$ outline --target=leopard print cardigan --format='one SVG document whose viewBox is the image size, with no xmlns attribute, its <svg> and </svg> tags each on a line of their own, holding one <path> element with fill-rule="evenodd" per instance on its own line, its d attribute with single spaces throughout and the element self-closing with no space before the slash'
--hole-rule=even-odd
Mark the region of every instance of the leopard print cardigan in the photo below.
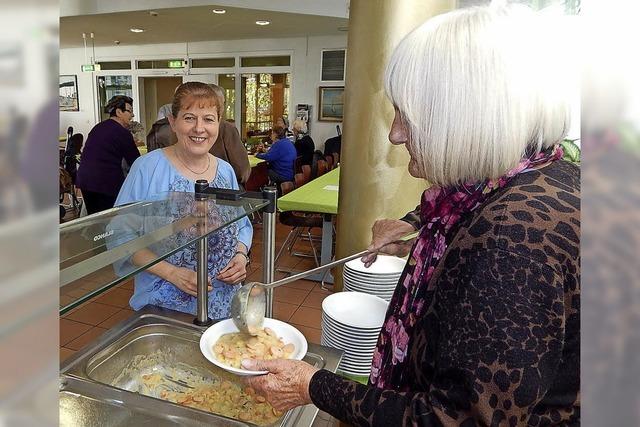
<svg viewBox="0 0 640 427">
<path fill-rule="evenodd" d="M 562 160 L 541 169 L 520 174 L 459 223 L 452 232 L 456 234 L 433 275 L 436 291 L 410 339 L 408 354 L 411 362 L 411 373 L 406 376 L 411 392 L 378 389 L 353 382 L 325 370 L 316 371 L 310 383 L 310 395 L 315 406 L 354 426 L 516 426 L 579 425 L 579 395 L 580 195 L 579 168 Z"/>
</svg>

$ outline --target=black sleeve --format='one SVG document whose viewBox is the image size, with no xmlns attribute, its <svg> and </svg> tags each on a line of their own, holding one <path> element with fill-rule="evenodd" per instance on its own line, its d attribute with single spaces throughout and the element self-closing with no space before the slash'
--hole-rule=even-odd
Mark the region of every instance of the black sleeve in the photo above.
<svg viewBox="0 0 640 427">
<path fill-rule="evenodd" d="M 310 383 L 310 397 L 318 408 L 354 426 L 504 426 L 527 425 L 535 406 L 549 390 L 560 363 L 564 341 L 565 311 L 562 279 L 548 266 L 513 253 L 496 249 L 479 251 L 462 257 L 457 253 L 447 257 L 456 260 L 456 269 L 435 284 L 439 294 L 434 300 L 432 311 L 420 320 L 414 335 L 424 339 L 410 345 L 415 365 L 408 368 L 415 377 L 411 382 L 425 385 L 420 389 L 406 391 L 384 390 L 350 381 L 325 370 L 315 373 Z M 429 372 L 432 380 L 417 380 Z M 431 340 L 432 346 L 428 353 L 426 342 Z"/>
<path fill-rule="evenodd" d="M 124 159 L 128 165 L 130 167 L 137 158 L 140 157 L 140 153 L 136 145 L 131 132 L 127 131 L 127 135 L 124 135 L 121 141 L 121 151 Z"/>
<path fill-rule="evenodd" d="M 416 230 L 420 229 L 422 225 L 421 223 L 420 212 L 420 205 L 418 205 L 414 210 L 407 213 L 404 217 L 400 218 L 400 220 L 401 220 L 408 223 L 413 226 Z"/>
</svg>

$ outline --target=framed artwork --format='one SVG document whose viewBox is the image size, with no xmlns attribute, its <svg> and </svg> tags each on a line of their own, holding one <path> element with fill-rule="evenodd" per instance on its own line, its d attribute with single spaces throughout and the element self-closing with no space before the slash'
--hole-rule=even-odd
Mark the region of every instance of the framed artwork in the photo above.
<svg viewBox="0 0 640 427">
<path fill-rule="evenodd" d="M 343 118 L 344 94 L 344 86 L 339 87 L 319 87 L 319 98 L 318 121 L 342 122 Z"/>
<path fill-rule="evenodd" d="M 77 80 L 77 75 L 59 75 L 59 111 L 79 111 Z"/>
</svg>

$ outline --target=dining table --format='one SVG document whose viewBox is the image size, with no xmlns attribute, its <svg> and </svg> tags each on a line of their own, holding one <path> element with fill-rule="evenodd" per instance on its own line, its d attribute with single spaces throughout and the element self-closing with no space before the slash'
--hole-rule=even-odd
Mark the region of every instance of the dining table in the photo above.
<svg viewBox="0 0 640 427">
<path fill-rule="evenodd" d="M 258 191 L 264 186 L 268 184 L 268 164 L 266 160 L 260 159 L 252 154 L 248 154 L 249 163 L 251 168 L 251 173 L 248 180 L 244 185 L 247 191 Z"/>
<path fill-rule="evenodd" d="M 322 214 L 323 218 L 322 226 L 321 249 L 320 264 L 323 265 L 331 262 L 333 255 L 333 218 L 338 212 L 338 202 L 340 167 L 336 168 L 321 176 L 314 179 L 279 198 L 277 202 L 278 211 L 293 211 Z M 307 279 L 327 283 L 333 283 L 333 277 L 330 271 L 323 273 L 316 273 Z"/>
<path fill-rule="evenodd" d="M 250 166 L 253 168 L 254 167 L 261 163 L 266 162 L 266 160 L 257 158 L 255 155 L 249 154 L 248 157 Z"/>
</svg>

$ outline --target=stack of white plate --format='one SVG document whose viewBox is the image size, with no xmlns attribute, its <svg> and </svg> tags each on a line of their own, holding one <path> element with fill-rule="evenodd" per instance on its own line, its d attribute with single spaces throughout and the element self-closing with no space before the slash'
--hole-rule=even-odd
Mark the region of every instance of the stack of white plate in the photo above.
<svg viewBox="0 0 640 427">
<path fill-rule="evenodd" d="M 377 341 L 379 333 L 385 319 L 388 303 L 380 298 L 369 294 L 358 292 L 339 292 L 326 297 L 322 304 L 322 327 L 321 344 L 330 347 L 343 350 L 344 354 L 338 369 L 348 374 L 364 376 L 369 374 L 371 367 L 373 354 Z"/>
<path fill-rule="evenodd" d="M 360 259 L 355 259 L 346 263 L 343 270 L 343 287 L 345 291 L 354 291 L 368 293 L 380 297 L 386 301 L 390 301 L 396 286 L 407 261 L 396 256 L 378 255 L 376 261 L 367 269 Z"/>
</svg>

